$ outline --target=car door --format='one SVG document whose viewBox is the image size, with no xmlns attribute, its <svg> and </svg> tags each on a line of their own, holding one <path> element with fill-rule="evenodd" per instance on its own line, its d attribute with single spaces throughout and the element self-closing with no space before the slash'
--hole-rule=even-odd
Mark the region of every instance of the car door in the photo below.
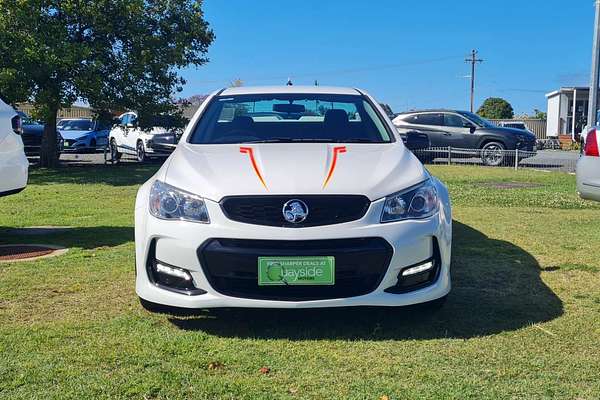
<svg viewBox="0 0 600 400">
<path fill-rule="evenodd" d="M 122 147 L 125 143 L 125 133 L 126 135 L 125 128 L 126 124 L 129 118 L 128 114 L 122 114 L 119 118 L 119 122 L 111 129 L 110 136 L 110 140 L 114 140 L 118 147 Z"/>
<path fill-rule="evenodd" d="M 449 145 L 449 135 L 445 130 L 443 126 L 443 114 L 439 112 L 429 112 L 425 113 L 418 113 L 410 115 L 409 122 L 418 132 L 425 133 L 429 138 L 431 148 L 432 147 L 445 147 Z"/>
<path fill-rule="evenodd" d="M 134 113 L 129 113 L 129 117 L 128 122 L 126 125 L 126 136 L 125 143 L 129 151 L 135 152 L 137 141 L 140 135 L 140 129 L 137 122 L 137 115 Z"/>
<path fill-rule="evenodd" d="M 449 146 L 459 148 L 472 148 L 476 147 L 475 127 L 472 123 L 460 115 L 453 113 L 444 113 L 443 116 L 445 129 L 449 135 L 445 136 Z"/>
</svg>

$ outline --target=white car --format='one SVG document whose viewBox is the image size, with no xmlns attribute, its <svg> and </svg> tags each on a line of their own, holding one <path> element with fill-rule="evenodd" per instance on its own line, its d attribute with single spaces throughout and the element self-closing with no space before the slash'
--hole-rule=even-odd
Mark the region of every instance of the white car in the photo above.
<svg viewBox="0 0 600 400">
<path fill-rule="evenodd" d="M 591 200 L 600 201 L 600 134 L 598 134 L 597 128 L 592 128 L 587 134 L 585 140 L 584 150 L 582 155 L 578 161 L 576 170 L 577 190 L 582 198 Z"/>
<path fill-rule="evenodd" d="M 172 307 L 193 309 L 219 307 L 297 308 L 355 306 L 401 306 L 419 303 L 441 304 L 450 290 L 451 228 L 452 220 L 449 196 L 446 187 L 428 172 L 413 154 L 406 149 L 394 126 L 376 101 L 362 90 L 343 88 L 285 86 L 254 88 L 229 88 L 215 93 L 201 106 L 186 129 L 176 149 L 158 172 L 138 190 L 135 210 L 136 290 L 144 307 L 153 311 Z"/>
<path fill-rule="evenodd" d="M 133 112 L 128 112 L 119 116 L 119 123 L 112 128 L 109 134 L 109 142 L 112 159 L 118 161 L 122 154 L 128 154 L 136 156 L 138 162 L 143 162 L 150 157 L 167 157 L 170 153 L 169 149 L 160 147 L 166 145 L 173 145 L 176 143 L 177 131 L 161 127 L 160 121 L 162 117 L 157 117 L 153 128 L 149 130 L 145 130 L 140 128 L 137 123 L 138 115 Z"/>
<path fill-rule="evenodd" d="M 15 110 L 0 99 L 0 197 L 17 193 L 23 190 L 27 184 L 29 163 L 25 155 L 23 142 L 20 136 L 22 129 L 21 120 Z"/>
</svg>

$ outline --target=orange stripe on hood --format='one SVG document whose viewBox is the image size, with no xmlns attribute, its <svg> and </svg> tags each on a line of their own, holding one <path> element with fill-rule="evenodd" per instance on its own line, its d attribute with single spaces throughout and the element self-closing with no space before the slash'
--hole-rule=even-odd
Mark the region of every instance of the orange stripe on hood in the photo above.
<svg viewBox="0 0 600 400">
<path fill-rule="evenodd" d="M 253 150 L 253 148 L 249 147 L 240 147 L 240 153 L 248 154 L 253 168 L 255 173 L 261 182 L 265 189 L 268 189 L 266 184 L 257 165 L 254 155 Z"/>
<path fill-rule="evenodd" d="M 328 174 L 324 182 L 323 187 L 324 188 L 326 187 L 330 180 L 336 167 L 338 157 L 338 153 L 339 154 L 347 152 L 347 150 L 345 146 L 338 146 L 333 148 L 333 156 L 331 164 L 329 170 Z"/>
</svg>

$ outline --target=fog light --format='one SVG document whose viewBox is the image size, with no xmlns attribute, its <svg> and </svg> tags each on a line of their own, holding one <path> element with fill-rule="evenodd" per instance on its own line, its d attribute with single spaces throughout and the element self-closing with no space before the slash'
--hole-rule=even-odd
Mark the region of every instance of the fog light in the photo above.
<svg viewBox="0 0 600 400">
<path fill-rule="evenodd" d="M 418 265 L 414 267 L 408 268 L 403 271 L 402 272 L 402 276 L 408 276 L 413 275 L 432 269 L 434 265 L 432 260 L 425 263 Z"/>
<path fill-rule="evenodd" d="M 192 278 L 189 272 L 178 268 L 175 268 L 158 263 L 156 265 L 156 270 L 157 272 L 166 274 L 177 278 L 186 280 L 191 282 Z"/>
<path fill-rule="evenodd" d="M 166 289 L 189 295 L 197 295 L 206 293 L 205 291 L 195 286 L 191 273 L 187 270 L 163 263 L 155 261 L 150 264 L 150 275 L 152 282 Z"/>
</svg>

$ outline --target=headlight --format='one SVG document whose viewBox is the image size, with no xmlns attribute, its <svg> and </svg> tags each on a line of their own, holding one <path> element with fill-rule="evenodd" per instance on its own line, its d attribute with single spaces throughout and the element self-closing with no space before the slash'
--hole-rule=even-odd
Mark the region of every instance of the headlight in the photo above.
<svg viewBox="0 0 600 400">
<path fill-rule="evenodd" d="M 162 182 L 157 180 L 152 186 L 150 193 L 150 213 L 155 217 L 168 220 L 182 220 L 203 223 L 210 223 L 207 209 L 204 201 L 201 197 L 188 193 Z"/>
<path fill-rule="evenodd" d="M 387 196 L 381 218 L 381 222 L 389 222 L 410 219 L 420 219 L 429 217 L 438 212 L 439 208 L 437 192 L 430 178 L 427 181 L 403 191 Z"/>
</svg>

